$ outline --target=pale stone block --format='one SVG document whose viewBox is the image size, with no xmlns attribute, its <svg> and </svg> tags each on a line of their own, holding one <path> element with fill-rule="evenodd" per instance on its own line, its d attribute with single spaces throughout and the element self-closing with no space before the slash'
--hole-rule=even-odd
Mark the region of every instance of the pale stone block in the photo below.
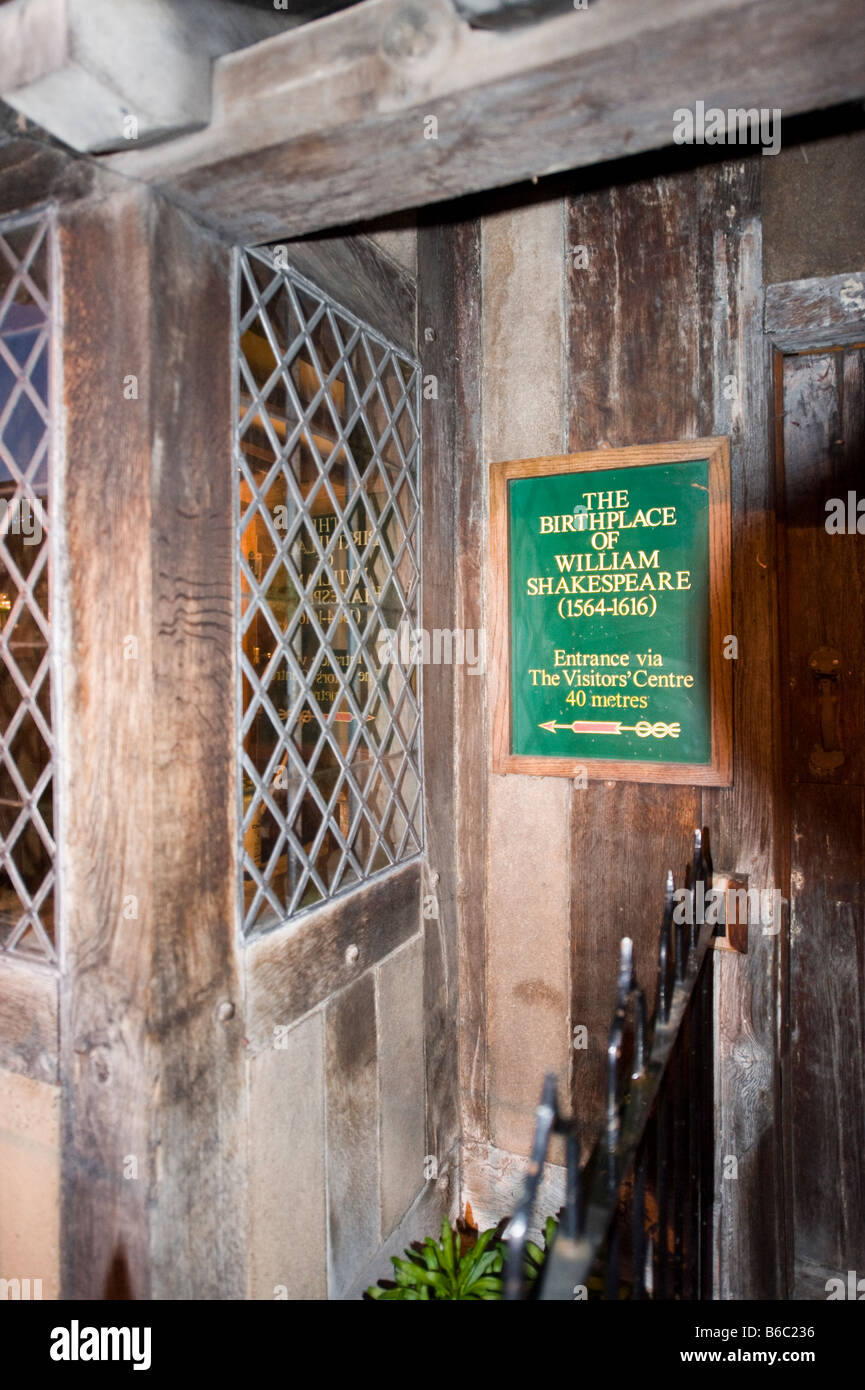
<svg viewBox="0 0 865 1390">
<path fill-rule="evenodd" d="M 273 1299 L 282 1285 L 290 1300 L 311 1300 L 327 1298 L 324 1102 L 324 1011 L 319 1010 L 273 1041 L 279 1044 L 253 1057 L 249 1064 L 249 1150 L 250 1298 Z"/>
<path fill-rule="evenodd" d="M 41 1298 L 54 1299 L 59 1297 L 60 1123 L 60 1088 L 20 1075 L 0 1070 L 0 1279 L 31 1280 L 31 1299 L 35 1292 L 33 1280 L 41 1280 Z"/>
<path fill-rule="evenodd" d="M 489 776 L 488 800 L 488 896 L 487 901 L 488 1077 L 490 1138 L 500 1149 L 528 1154 L 544 1073 L 552 1068 L 563 1082 L 567 1075 L 569 1038 L 569 781 L 559 778 Z M 565 447 L 566 349 L 563 314 L 566 256 L 562 200 L 552 200 L 498 213 L 483 222 L 483 368 L 484 451 L 488 462 L 561 453 Z"/>
<path fill-rule="evenodd" d="M 382 1234 L 386 1238 L 398 1224 L 424 1185 L 425 1130 L 423 1028 L 423 941 L 419 937 L 383 962 L 378 971 L 378 988 Z"/>
<path fill-rule="evenodd" d="M 325 1049 L 328 1219 L 328 1284 L 330 1299 L 341 1299 L 357 1274 L 377 1249 L 379 1242 L 380 1183 L 378 1141 L 378 1077 L 374 979 L 371 971 L 329 1001 L 326 1010 L 326 1045 Z"/>
</svg>

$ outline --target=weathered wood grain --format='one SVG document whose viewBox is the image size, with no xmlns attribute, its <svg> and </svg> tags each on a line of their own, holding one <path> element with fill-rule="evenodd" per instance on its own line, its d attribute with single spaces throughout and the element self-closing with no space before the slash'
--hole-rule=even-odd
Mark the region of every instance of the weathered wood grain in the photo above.
<svg viewBox="0 0 865 1390">
<path fill-rule="evenodd" d="M 427 664 L 422 671 L 422 705 L 424 712 L 424 792 L 428 878 L 424 893 L 435 898 L 436 914 L 424 917 L 425 950 L 424 989 L 427 1104 L 427 1151 L 441 1162 L 459 1133 L 458 1060 L 457 1046 L 458 990 L 454 749 L 453 745 L 455 669 L 451 664 Z M 451 333 L 456 306 L 453 253 L 447 228 L 420 222 L 418 233 L 418 341 L 424 377 L 435 376 L 438 393 L 422 403 L 422 625 L 426 630 L 453 629 L 455 620 L 454 485 L 456 370 Z"/>
<path fill-rule="evenodd" d="M 472 1217 L 478 1229 L 496 1225 L 503 1219 L 511 1216 L 523 1194 L 525 1181 L 531 1167 L 530 1159 L 497 1148 L 489 1143 L 469 1140 L 462 1146 L 463 1190 L 470 1194 Z M 546 1163 L 543 1168 L 534 1215 L 534 1223 L 529 1232 L 530 1238 L 538 1242 L 541 1238 L 545 1219 L 559 1212 L 564 1202 L 565 1192 L 565 1168 L 553 1163 Z"/>
<path fill-rule="evenodd" d="M 414 355 L 416 332 L 416 288 L 414 279 L 380 250 L 368 237 L 359 235 L 332 235 L 311 237 L 286 243 L 286 259 L 332 297 L 397 345 Z"/>
<path fill-rule="evenodd" d="M 783 828 L 779 810 L 779 755 L 781 690 L 779 677 L 774 484 L 767 448 L 769 430 L 765 349 L 762 336 L 762 257 L 760 215 L 760 158 L 705 167 L 699 174 L 702 350 L 707 374 L 703 378 L 716 429 L 730 435 L 733 527 L 733 633 L 739 642 L 734 674 L 734 786 L 703 792 L 703 823 L 711 827 L 715 858 L 748 876 L 749 887 L 767 889 L 780 885 Z M 766 1298 L 783 1296 L 786 1276 L 785 1189 L 782 1168 L 779 1001 L 783 996 L 783 938 L 751 927 L 747 956 L 720 951 L 715 957 L 717 1016 L 716 1100 L 719 1128 L 716 1141 L 717 1213 L 716 1265 L 719 1297 Z M 722 1161 L 727 1154 L 738 1159 L 737 1180 L 723 1178 Z"/>
<path fill-rule="evenodd" d="M 569 450 L 622 447 L 656 440 L 693 438 L 713 433 L 701 370 L 697 260 L 698 208 L 696 177 L 688 172 L 569 198 L 567 246 L 587 246 L 588 266 L 580 270 L 569 257 L 567 315 L 569 354 Z M 603 1060 L 612 1009 L 620 938 L 627 934 L 634 939 L 637 974 L 653 1006 L 665 871 L 672 867 L 678 884 L 690 855 L 692 830 L 702 822 L 698 788 L 630 784 L 607 781 L 571 793 L 571 1022 L 587 1027 L 587 1048 L 571 1050 L 571 1092 L 585 1143 L 590 1147 L 601 1120 L 603 1100 Z"/>
<path fill-rule="evenodd" d="M 61 1002 L 61 1080 L 63 1088 L 64 1286 L 68 1296 L 244 1297 L 245 1288 L 242 1130 L 244 1083 L 242 1009 L 233 932 L 235 906 L 233 748 L 233 556 L 228 249 L 195 227 L 185 215 L 139 192 L 126 191 L 106 204 L 78 206 L 60 219 L 64 274 L 66 446 L 57 504 L 64 525 L 58 607 L 62 700 L 60 785 L 65 831 L 63 853 L 66 966 Z"/>
<path fill-rule="evenodd" d="M 481 445 L 481 321 L 482 307 L 480 222 L 472 218 L 452 227 L 455 284 L 454 353 L 459 366 L 456 384 L 456 625 L 466 633 L 474 633 L 484 655 L 481 669 L 464 665 L 456 670 L 455 753 L 456 776 L 458 953 L 459 963 L 459 1080 L 461 1100 L 461 1131 L 464 1137 L 482 1138 L 487 1120 L 486 1069 L 486 869 L 487 795 L 486 760 L 487 733 L 484 671 L 487 659 L 483 588 L 486 535 L 485 481 Z"/>
<path fill-rule="evenodd" d="M 155 925 L 147 1032 L 158 1053 L 158 1112 L 153 1118 L 160 1162 L 150 1238 L 154 1297 L 245 1298 L 245 1152 L 243 1138 L 245 1073 L 241 985 L 234 926 L 237 898 L 234 703 L 235 678 L 233 489 L 235 480 L 231 441 L 231 248 L 202 233 L 185 215 L 156 199 L 151 206 L 151 332 L 150 337 L 152 622 L 153 702 L 150 747 L 153 803 L 152 888 Z"/>
<path fill-rule="evenodd" d="M 58 1010 L 59 978 L 55 969 L 0 957 L 0 1068 L 54 1084 L 58 1081 Z"/>
<path fill-rule="evenodd" d="M 692 106 L 698 92 L 720 107 L 779 107 L 787 115 L 861 97 L 865 20 L 859 0 L 832 0 L 818 9 L 804 0 L 629 0 L 615 5 L 601 4 L 513 33 L 489 34 L 460 24 L 447 0 L 432 0 L 422 7 L 404 0 L 372 0 L 328 21 L 270 40 L 216 63 L 213 121 L 208 129 L 164 146 L 115 154 L 109 163 L 127 176 L 152 181 L 239 240 L 263 241 L 336 225 L 670 144 L 675 109 Z M 438 139 L 427 138 L 429 114 L 438 120 Z"/>
<path fill-rule="evenodd" d="M 767 286 L 765 296 L 764 327 L 775 343 L 788 351 L 809 350 L 822 346 L 831 346 L 842 340 L 850 342 L 852 336 L 858 334 L 865 336 L 865 269 L 829 277 L 791 281 Z"/>
<path fill-rule="evenodd" d="M 114 14 L 74 0 L 22 0 L 22 4 L 4 5 L 0 17 L 0 89 L 13 105 L 77 150 L 91 151 L 123 148 L 127 142 L 126 116 L 136 114 L 138 138 L 152 139 L 203 126 L 210 116 L 212 58 L 285 31 L 290 21 L 302 23 L 308 9 L 293 2 L 291 16 L 272 6 L 211 5 L 207 0 L 186 0 L 182 7 L 134 6 Z"/>
<path fill-rule="evenodd" d="M 862 786 L 801 785 L 794 788 L 792 812 L 791 989 L 794 1026 L 792 1050 L 792 1099 L 794 1224 L 795 1228 L 794 1296 L 799 1295 L 812 1262 L 845 1279 L 847 1269 L 860 1269 L 865 1241 L 865 1179 L 863 1127 L 865 1088 L 862 1061 L 865 1051 L 865 911 L 862 888 L 865 871 L 865 797 Z"/>
<path fill-rule="evenodd" d="M 825 1278 L 842 1274 L 860 1262 L 865 1225 L 862 1114 L 865 1104 L 865 963 L 861 883 L 865 869 L 863 719 L 865 715 L 862 662 L 865 645 L 865 553 L 860 535 L 826 533 L 826 500 L 856 494 L 860 483 L 865 419 L 862 348 L 776 356 L 776 415 L 780 421 L 778 471 L 785 532 L 785 669 L 791 690 L 786 719 L 786 775 L 790 784 L 790 1015 L 789 1156 L 793 1201 L 793 1297 L 825 1296 Z M 836 651 L 838 666 L 826 689 L 810 658 L 822 647 Z M 839 752 L 835 766 L 824 755 L 832 747 Z"/>
<path fill-rule="evenodd" d="M 151 618 L 150 258 L 148 194 L 132 188 L 111 201 L 80 204 L 60 217 L 59 240 L 63 267 L 64 375 L 64 454 L 58 462 L 54 509 L 60 525 L 60 560 L 52 615 L 61 681 L 57 786 L 64 829 L 62 899 L 65 963 L 60 1006 L 62 1138 L 61 1251 L 63 1297 L 75 1299 L 122 1295 L 142 1300 L 151 1296 L 149 1210 L 156 1191 L 153 1119 L 159 1095 L 159 1063 L 147 1031 L 155 930 L 152 764 L 148 752 L 153 721 Z M 138 377 L 138 399 L 123 399 L 126 375 Z M 124 662 L 124 640 L 137 639 L 137 658 Z M 123 1178 L 127 1155 L 138 1164 L 138 1178 Z"/>
<path fill-rule="evenodd" d="M 87 196 L 88 192 L 122 187 L 120 182 L 101 171 L 90 161 L 80 159 L 50 142 L 24 135 L 8 133 L 0 136 L 0 215 L 42 205 L 50 199 L 62 204 Z"/>
<path fill-rule="evenodd" d="M 353 982 L 355 978 L 417 933 L 421 923 L 421 865 L 415 862 L 357 890 L 346 898 L 321 907 L 298 923 L 250 942 L 245 949 L 246 979 L 246 1040 L 250 1053 L 272 1046 L 276 1029 L 286 1027 Z M 349 947 L 357 947 L 357 955 L 346 958 Z"/>
<path fill-rule="evenodd" d="M 782 464 L 786 503 L 788 636 L 789 677 L 794 694 L 789 705 L 790 739 L 790 775 L 793 781 L 865 785 L 865 684 L 861 676 L 861 653 L 865 652 L 865 542 L 859 533 L 828 533 L 826 504 L 835 498 L 843 502 L 845 528 L 848 521 L 848 496 L 861 496 L 862 462 L 865 451 L 865 349 L 823 352 L 784 357 L 782 402 L 784 446 Z M 838 664 L 826 690 L 839 755 L 838 766 L 821 768 L 823 737 L 820 673 L 810 667 L 811 656 L 822 648 L 837 652 Z M 814 601 L 815 580 L 819 581 L 819 602 Z"/>
</svg>

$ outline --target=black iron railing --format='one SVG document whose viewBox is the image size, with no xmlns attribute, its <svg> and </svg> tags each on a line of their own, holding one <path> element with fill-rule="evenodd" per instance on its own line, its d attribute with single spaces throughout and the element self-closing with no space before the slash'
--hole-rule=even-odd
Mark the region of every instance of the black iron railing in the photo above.
<svg viewBox="0 0 865 1390">
<path fill-rule="evenodd" d="M 658 954 L 658 976 L 654 1018 L 647 1020 L 645 996 L 635 977 L 632 940 L 622 940 L 617 999 L 607 1047 L 605 1124 L 585 1167 L 581 1170 L 577 1121 L 559 1113 L 554 1077 L 547 1076 L 539 1106 L 531 1160 L 522 1199 L 506 1233 L 509 1253 L 505 1279 L 505 1299 L 528 1296 L 523 1274 L 524 1252 L 552 1135 L 565 1137 L 566 1196 L 556 1236 L 532 1295 L 547 1300 L 586 1298 L 709 1299 L 712 1295 L 712 1214 L 714 1181 L 713 1110 L 713 1007 L 710 939 L 714 928 L 695 921 L 696 884 L 711 888 L 711 858 L 702 833 L 695 830 L 693 858 L 684 893 L 674 902 L 673 874 L 668 872 Z"/>
</svg>

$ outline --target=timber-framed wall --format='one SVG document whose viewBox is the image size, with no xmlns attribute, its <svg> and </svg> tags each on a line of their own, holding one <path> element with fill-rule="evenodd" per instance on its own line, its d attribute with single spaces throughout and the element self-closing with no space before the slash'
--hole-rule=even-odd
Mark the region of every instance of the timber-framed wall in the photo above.
<svg viewBox="0 0 865 1390">
<path fill-rule="evenodd" d="M 234 548 L 231 296 L 233 245 L 152 191 L 97 168 L 38 135 L 8 135 L 0 146 L 6 205 L 16 211 L 49 201 L 56 206 L 62 277 L 59 347 L 64 389 L 58 464 L 61 544 L 53 607 L 62 680 L 60 781 L 67 808 L 63 845 L 60 973 L 3 961 L 0 1060 L 40 1086 L 59 1125 L 40 1196 L 59 1222 L 62 1296 L 74 1298 L 204 1298 L 345 1297 L 381 1274 L 382 1242 L 397 1249 L 436 1226 L 457 1192 L 456 932 L 451 757 L 432 739 L 426 767 L 428 854 L 292 926 L 245 944 L 237 924 Z M 417 332 L 416 254 L 426 271 L 424 313 L 446 342 L 449 286 L 434 232 L 425 231 L 407 267 L 367 236 L 337 236 L 291 246 L 292 263 L 413 351 Z M 427 531 L 423 621 L 432 629 L 452 605 L 453 506 L 446 468 L 422 469 Z M 426 678 L 425 711 L 431 727 L 450 727 L 455 670 L 443 666 Z M 428 418 L 427 460 L 450 456 L 445 413 Z M 424 368 L 448 380 L 446 347 L 427 346 Z"/>
<path fill-rule="evenodd" d="M 484 954 L 463 944 L 461 1027 L 465 1138 L 464 1194 L 486 1218 L 511 1199 L 528 1151 L 540 1072 L 552 1066 L 588 1132 L 601 1117 L 602 1054 L 615 949 L 626 924 L 635 942 L 639 973 L 653 979 L 651 922 L 662 888 L 657 868 L 686 862 L 693 826 L 709 825 L 724 862 L 762 883 L 777 884 L 779 839 L 772 821 L 777 781 L 777 739 L 766 732 L 766 711 L 777 707 L 777 657 L 774 570 L 774 485 L 767 459 L 768 420 L 763 369 L 759 157 L 698 166 L 683 159 L 646 159 L 635 174 L 609 186 L 602 171 L 578 191 L 565 178 L 480 220 L 481 269 L 467 259 L 482 306 L 481 401 L 485 461 L 643 444 L 660 439 L 728 435 L 731 441 L 733 548 L 733 625 L 741 654 L 734 673 L 734 776 L 729 789 L 594 783 L 581 790 L 565 780 L 494 775 L 485 749 L 471 749 L 462 778 L 486 777 L 486 825 L 481 829 L 475 806 L 460 826 L 461 842 L 484 840 L 486 868 L 477 850 L 460 939 L 477 943 L 473 904 L 486 895 Z M 715 966 L 719 1008 L 719 1152 L 740 1154 L 738 1183 L 720 1187 L 717 1288 L 744 1297 L 776 1296 L 784 1286 L 783 1192 L 780 1151 L 779 942 L 757 934 L 746 957 L 721 952 Z M 587 1027 L 588 1049 L 573 1047 L 573 1027 Z M 577 267 L 571 248 L 588 247 L 588 267 Z M 600 287 L 619 285 L 612 302 Z M 561 1177 L 552 1171 L 552 1202 Z"/>
<path fill-rule="evenodd" d="M 726 788 L 595 785 L 587 796 L 562 780 L 526 783 L 491 772 L 486 683 L 466 668 L 444 668 L 426 690 L 428 805 L 436 807 L 425 860 L 358 894 L 351 919 L 323 913 L 319 924 L 241 949 L 236 930 L 236 860 L 230 280 L 234 243 L 285 237 L 566 167 L 576 156 L 570 113 L 581 110 L 579 156 L 585 164 L 668 142 L 670 105 L 700 89 L 722 92 L 744 67 L 749 101 L 782 100 L 797 111 L 861 97 L 862 5 L 766 2 L 697 0 L 589 11 L 579 36 L 560 21 L 502 44 L 488 69 L 489 40 L 466 35 L 443 0 L 406 29 L 398 0 L 377 0 L 337 21 L 219 63 L 213 126 L 182 140 L 93 161 L 10 125 L 0 143 L 0 211 L 56 203 L 63 276 L 63 558 L 57 620 L 63 688 L 63 958 L 60 982 L 2 969 L 11 1008 L 0 1008 L 0 1054 L 61 1107 L 62 1137 L 53 1171 L 62 1194 L 64 1291 L 71 1297 L 274 1297 L 288 1225 L 279 1197 L 299 1168 L 280 1166 L 256 1214 L 246 1199 L 267 1187 L 249 1147 L 267 1140 L 274 1094 L 296 1083 L 299 1122 L 311 1134 L 315 1192 L 329 1179 L 323 1096 L 350 1120 L 352 1086 L 377 1105 L 380 1058 L 391 1057 L 400 1086 L 424 1086 L 406 1128 L 408 1161 L 433 1156 L 441 1178 L 419 1180 L 408 1210 L 382 1212 L 382 1174 L 403 1152 L 378 1146 L 367 1116 L 361 1137 L 377 1177 L 341 1194 L 362 1216 L 340 1246 L 319 1198 L 298 1204 L 308 1290 L 344 1296 L 380 1254 L 468 1196 L 480 1218 L 511 1209 L 543 1071 L 551 1065 L 585 1116 L 600 1113 L 599 1049 L 607 1025 L 609 967 L 626 917 L 645 977 L 661 867 L 683 862 L 694 825 L 709 824 L 725 865 L 766 886 L 779 882 L 776 544 L 763 321 L 761 155 L 699 163 L 665 156 L 422 214 L 415 266 L 388 296 L 380 253 L 364 236 L 332 234 L 294 248 L 295 263 L 364 316 L 403 314 L 438 393 L 426 402 L 425 627 L 484 628 L 488 461 L 719 434 L 732 438 L 733 628 L 741 646 L 734 691 L 734 786 Z M 717 1288 L 724 1296 L 771 1297 L 785 1290 L 784 1177 L 780 1136 L 784 941 L 757 933 L 747 956 L 718 957 L 720 1150 L 740 1158 L 738 1182 L 720 1186 Z M 651 33 L 657 44 L 638 105 L 609 104 L 607 92 L 629 86 L 631 54 Z M 432 102 L 441 117 L 442 143 L 424 142 L 423 117 Z M 270 1039 L 282 1026 L 295 1036 L 284 1072 Z M 342 72 L 346 100 L 333 103 L 325 73 Z M 405 1028 L 412 1066 L 401 1074 L 394 1058 Z M 573 1025 L 586 1024 L 591 1042 L 585 1055 L 573 1048 Z M 341 1162 L 356 1138 L 347 1119 L 340 1136 Z M 294 1134 L 283 1126 L 275 1141 L 289 1154 Z M 574 262 L 575 246 L 591 248 L 588 268 Z M 286 83 L 295 122 L 284 132 Z M 749 61 L 764 38 L 762 72 Z M 624 865 L 609 849 L 627 841 Z M 420 915 L 429 894 L 439 914 Z"/>
</svg>

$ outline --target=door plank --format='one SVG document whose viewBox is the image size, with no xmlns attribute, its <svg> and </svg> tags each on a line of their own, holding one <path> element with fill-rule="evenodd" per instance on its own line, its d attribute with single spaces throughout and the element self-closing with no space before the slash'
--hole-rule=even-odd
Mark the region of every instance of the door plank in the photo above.
<svg viewBox="0 0 865 1390">
<path fill-rule="evenodd" d="M 713 410 L 710 433 L 731 436 L 733 634 L 739 644 L 734 666 L 734 766 L 732 787 L 704 790 L 701 820 L 712 829 L 715 865 L 748 874 L 750 885 L 767 889 L 781 883 L 782 824 L 779 811 L 780 692 L 775 525 L 775 488 L 767 446 L 769 435 L 765 344 L 762 330 L 763 278 L 761 221 L 761 161 L 759 157 L 704 167 L 701 171 L 702 356 L 709 365 Z M 787 1284 L 779 1042 L 779 1006 L 786 964 L 782 937 L 751 927 L 747 955 L 719 951 L 715 960 L 716 1018 L 716 1294 L 723 1298 L 773 1298 L 785 1295 Z M 726 1178 L 725 1157 L 737 1159 L 736 1181 Z"/>
<path fill-rule="evenodd" d="M 864 354 L 861 350 L 786 356 L 783 364 L 784 464 L 788 540 L 789 672 L 794 693 L 790 706 L 791 772 L 794 781 L 861 785 L 865 780 L 865 681 L 862 677 L 861 655 L 865 649 L 865 545 L 862 536 L 826 533 L 826 502 L 835 497 L 847 502 L 848 489 L 863 494 L 863 447 L 865 443 Z M 837 685 L 838 742 L 845 757 L 837 768 L 819 774 L 811 764 L 812 751 L 821 738 L 818 678 L 809 666 L 809 657 L 822 646 L 837 651 L 840 657 Z"/>
<path fill-rule="evenodd" d="M 843 1277 L 848 1269 L 861 1269 L 865 1243 L 865 1075 L 865 906 L 862 883 L 865 872 L 865 793 L 861 787 L 799 786 L 794 791 L 792 830 L 791 977 L 794 1024 L 792 1047 L 793 1083 L 794 1184 L 797 1294 L 811 1262 Z"/>
</svg>

